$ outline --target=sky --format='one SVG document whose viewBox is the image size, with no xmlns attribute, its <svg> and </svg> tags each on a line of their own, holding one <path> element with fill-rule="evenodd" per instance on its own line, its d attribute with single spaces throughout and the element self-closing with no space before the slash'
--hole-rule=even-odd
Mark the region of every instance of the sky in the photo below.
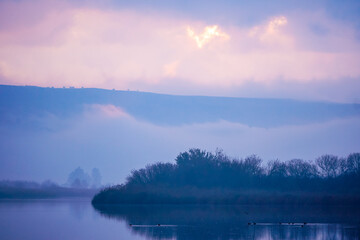
<svg viewBox="0 0 360 240">
<path fill-rule="evenodd" d="M 0 0 L 0 85 L 25 85 L 61 88 L 97 88 L 146 92 L 181 95 L 295 99 L 306 101 L 327 101 L 339 103 L 360 103 L 360 0 L 305 0 L 301 1 L 287 0 L 230 0 L 226 1 L 208 0 L 141 0 L 137 1 L 113 0 Z M 220 148 L 232 157 L 242 158 L 255 153 L 265 160 L 286 160 L 297 158 L 312 160 L 323 154 L 346 156 L 353 152 L 360 152 L 360 116 L 331 118 L 325 121 L 264 127 L 221 119 L 207 122 L 172 125 L 160 124 L 139 118 L 114 103 L 93 103 L 83 106 L 76 114 L 65 117 L 50 111 L 36 115 L 39 106 L 49 99 L 34 99 L 34 105 L 25 129 L 13 124 L 8 125 L 5 117 L 13 118 L 11 110 L 0 116 L 0 179 L 18 179 L 42 181 L 48 179 L 64 183 L 69 173 L 79 166 L 90 172 L 93 167 L 99 168 L 103 176 L 103 183 L 122 183 L 133 168 L 137 169 L 156 162 L 173 162 L 178 153 L 197 147 L 210 151 Z M 3 103 L 4 111 L 12 108 Z M 138 111 L 147 111 L 139 106 Z"/>
<path fill-rule="evenodd" d="M 271 160 L 281 160 L 301 159 L 312 161 L 324 154 L 331 154 L 341 157 L 346 157 L 353 152 L 360 152 L 360 105 L 346 104 L 334 104 L 311 102 L 296 102 L 288 100 L 253 99 L 251 104 L 246 104 L 250 99 L 180 96 L 162 95 L 136 92 L 88 89 L 17 87 L 12 90 L 7 87 L 0 86 L 0 179 L 43 181 L 49 179 L 61 184 L 66 182 L 68 174 L 79 166 L 89 173 L 94 166 L 100 170 L 104 184 L 123 183 L 132 170 L 141 168 L 157 162 L 174 162 L 177 155 L 192 148 L 198 148 L 212 152 L 221 149 L 232 158 L 240 159 L 255 154 L 264 160 L 264 166 Z"/>
<path fill-rule="evenodd" d="M 183 95 L 290 98 L 354 103 L 360 101 L 357 91 L 360 87 L 360 2 L 347 0 L 291 1 L 280 0 L 270 1 L 178 1 L 159 0 L 155 1 L 100 1 L 86 0 L 70 1 L 62 0 L 47 1 L 1 0 L 0 5 L 0 84 L 66 87 L 92 87 L 109 89 L 134 90 Z"/>
<path fill-rule="evenodd" d="M 324 154 L 331 154 L 341 157 L 346 157 L 351 153 L 360 151 L 359 145 L 360 139 L 360 124 L 359 117 L 340 119 L 334 119 L 324 122 L 314 122 L 302 125 L 284 125 L 270 128 L 256 127 L 251 127 L 241 123 L 225 121 L 169 126 L 156 124 L 138 119 L 130 115 L 113 105 L 89 105 L 86 110 L 74 116 L 63 119 L 57 116 L 49 116 L 39 119 L 43 127 L 28 129 L 17 129 L 1 126 L 0 131 L 0 146 L 1 160 L 0 179 L 43 181 L 49 179 L 62 184 L 66 182 L 68 174 L 79 166 L 89 173 L 94 166 L 100 170 L 103 184 L 110 184 L 123 183 L 132 170 L 142 168 L 149 164 L 160 162 L 168 162 L 175 163 L 175 159 L 179 153 L 194 147 L 213 152 L 217 149 L 221 149 L 232 158 L 240 159 L 255 154 L 264 160 L 264 167 L 269 160 L 280 160 L 301 159 L 312 161 Z"/>
</svg>

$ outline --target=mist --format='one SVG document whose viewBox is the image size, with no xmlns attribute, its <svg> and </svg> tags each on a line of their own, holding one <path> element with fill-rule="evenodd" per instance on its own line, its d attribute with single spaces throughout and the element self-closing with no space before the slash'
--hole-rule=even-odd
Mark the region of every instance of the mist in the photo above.
<svg viewBox="0 0 360 240">
<path fill-rule="evenodd" d="M 195 98 L 189 97 L 176 97 L 194 102 L 193 109 L 182 110 L 187 106 L 180 102 L 173 106 L 177 109 L 176 119 L 171 117 L 171 111 L 162 108 L 171 104 L 171 96 L 151 94 L 146 98 L 147 105 L 136 104 L 132 107 L 126 106 L 126 101 L 110 104 L 98 99 L 88 103 L 68 98 L 69 106 L 64 105 L 57 110 L 42 109 L 34 96 L 31 107 L 26 107 L 25 93 L 12 99 L 23 99 L 23 103 L 17 105 L 18 109 L 7 110 L 4 106 L 11 106 L 11 101 L 1 104 L 6 110 L 2 112 L 0 131 L 1 178 L 12 180 L 27 180 L 42 181 L 50 179 L 59 183 L 65 183 L 70 172 L 79 167 L 88 172 L 93 168 L 98 168 L 103 176 L 102 183 L 107 184 L 122 183 L 132 170 L 157 162 L 173 162 L 178 154 L 191 148 L 199 148 L 214 151 L 218 148 L 223 150 L 232 157 L 243 158 L 254 153 L 266 161 L 278 159 L 286 161 L 295 158 L 311 160 L 323 154 L 331 154 L 339 156 L 346 156 L 353 152 L 359 152 L 360 132 L 360 118 L 356 107 L 350 112 L 345 111 L 348 105 L 342 105 L 332 109 L 330 103 L 325 104 L 326 113 L 316 118 L 316 111 L 311 109 L 310 114 L 287 120 L 277 124 L 271 124 L 274 118 L 284 111 L 289 111 L 290 116 L 296 116 L 296 110 L 289 108 L 281 108 L 269 105 L 268 111 L 252 112 L 257 119 L 250 127 L 245 117 L 238 118 L 234 117 L 241 109 L 235 111 L 234 115 L 226 115 L 226 105 L 216 98 L 212 98 L 215 114 L 208 110 L 208 116 L 202 116 Z M 135 92 L 120 92 L 104 91 L 104 96 L 108 93 L 118 95 L 127 94 L 140 101 Z M 72 97 L 74 89 L 61 89 Z M 153 103 L 159 111 L 154 113 L 150 107 Z M 49 106 L 56 105 L 54 101 L 47 98 Z M 52 92 L 52 89 L 39 89 L 35 91 Z M 189 117 L 186 111 L 197 112 Z M 77 89 L 82 93 L 90 91 L 86 89 Z M 157 98 L 163 98 L 163 102 Z"/>
</svg>

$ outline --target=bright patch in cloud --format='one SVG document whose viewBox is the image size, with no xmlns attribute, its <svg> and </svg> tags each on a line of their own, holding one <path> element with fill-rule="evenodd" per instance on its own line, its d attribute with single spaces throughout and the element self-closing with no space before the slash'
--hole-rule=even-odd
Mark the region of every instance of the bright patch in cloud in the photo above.
<svg viewBox="0 0 360 240">
<path fill-rule="evenodd" d="M 177 70 L 179 63 L 178 61 L 175 61 L 168 64 L 165 64 L 163 68 L 165 70 L 163 70 L 165 78 L 166 77 L 175 77 L 177 72 Z"/>
<path fill-rule="evenodd" d="M 115 106 L 111 104 L 105 105 L 97 104 L 93 104 L 90 106 L 90 110 L 92 110 L 98 115 L 101 116 L 103 116 L 111 118 L 131 118 L 131 116 L 119 107 Z M 93 111 L 89 111 L 91 112 Z"/>
<path fill-rule="evenodd" d="M 288 22 L 286 17 L 285 16 L 281 16 L 279 17 L 275 17 L 269 21 L 267 28 L 267 32 L 270 33 L 275 33 L 279 27 L 287 24 L 287 22 Z"/>
<path fill-rule="evenodd" d="M 284 16 L 279 16 L 271 18 L 268 22 L 267 22 L 261 25 L 256 26 L 252 27 L 248 34 L 248 36 L 252 38 L 256 38 L 264 43 L 271 43 L 269 44 L 277 43 L 281 45 L 291 45 L 292 41 L 292 37 L 288 35 L 280 30 L 281 28 L 282 27 L 288 24 L 288 19 Z"/>
<path fill-rule="evenodd" d="M 214 26 L 206 26 L 202 34 L 197 35 L 194 30 L 190 27 L 187 28 L 187 30 L 188 36 L 194 40 L 195 40 L 196 44 L 197 44 L 198 48 L 202 48 L 205 44 L 209 43 L 213 38 L 222 38 L 227 39 L 230 37 L 225 33 L 220 31 L 218 26 L 216 25 L 212 25 Z"/>
</svg>

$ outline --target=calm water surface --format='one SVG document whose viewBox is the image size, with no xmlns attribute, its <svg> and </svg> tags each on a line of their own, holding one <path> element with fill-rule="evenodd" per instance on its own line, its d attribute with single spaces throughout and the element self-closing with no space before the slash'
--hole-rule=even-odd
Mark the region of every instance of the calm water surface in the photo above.
<svg viewBox="0 0 360 240">
<path fill-rule="evenodd" d="M 358 207 L 311 207 L 247 206 L 180 206 L 162 205 L 151 206 L 147 205 L 131 206 L 98 206 L 94 208 L 91 204 L 89 199 L 58 200 L 16 200 L 0 201 L 0 239 L 8 240 L 45 239 L 141 239 L 345 239 L 360 239 L 360 211 Z M 257 224 L 247 225 L 254 222 Z"/>
</svg>

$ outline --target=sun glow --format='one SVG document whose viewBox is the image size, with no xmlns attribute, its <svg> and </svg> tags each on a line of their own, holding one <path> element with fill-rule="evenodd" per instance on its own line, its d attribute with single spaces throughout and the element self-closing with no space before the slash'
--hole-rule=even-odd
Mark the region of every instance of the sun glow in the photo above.
<svg viewBox="0 0 360 240">
<path fill-rule="evenodd" d="M 270 33 L 274 33 L 277 29 L 279 27 L 287 24 L 287 22 L 288 22 L 286 17 L 282 16 L 277 16 L 279 17 L 274 17 L 273 19 L 269 21 L 267 28 L 267 32 Z"/>
<path fill-rule="evenodd" d="M 218 26 L 216 25 L 212 25 L 214 26 L 206 26 L 202 34 L 198 35 L 195 32 L 192 28 L 188 27 L 187 30 L 188 36 L 193 39 L 194 39 L 198 47 L 198 48 L 202 48 L 205 44 L 209 43 L 213 38 L 218 37 L 226 39 L 230 37 L 226 34 L 220 31 Z"/>
</svg>

